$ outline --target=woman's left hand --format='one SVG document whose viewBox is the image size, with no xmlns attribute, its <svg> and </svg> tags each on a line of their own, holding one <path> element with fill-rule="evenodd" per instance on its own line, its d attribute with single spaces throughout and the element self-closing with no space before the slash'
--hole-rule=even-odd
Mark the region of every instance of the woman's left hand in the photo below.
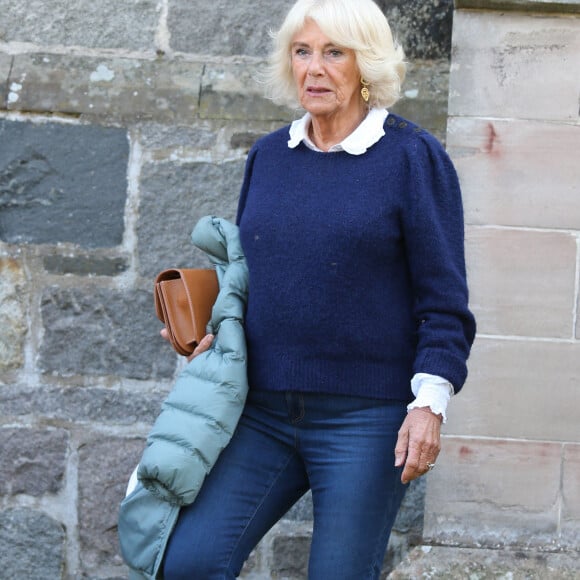
<svg viewBox="0 0 580 580">
<path fill-rule="evenodd" d="M 398 438 L 395 450 L 395 467 L 405 466 L 400 481 L 407 483 L 428 472 L 434 465 L 440 451 L 440 433 L 442 417 L 433 413 L 428 407 L 419 407 L 411 410 L 407 415 L 398 433 Z"/>
</svg>

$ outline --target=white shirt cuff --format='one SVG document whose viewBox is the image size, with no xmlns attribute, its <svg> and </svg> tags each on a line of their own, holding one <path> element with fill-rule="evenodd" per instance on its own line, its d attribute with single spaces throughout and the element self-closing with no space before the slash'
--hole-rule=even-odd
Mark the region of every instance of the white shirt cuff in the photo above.
<svg viewBox="0 0 580 580">
<path fill-rule="evenodd" d="M 454 389 L 450 382 L 443 378 L 438 376 L 425 373 L 416 373 L 411 381 L 411 389 L 416 399 L 407 406 L 408 411 L 420 407 L 429 407 L 433 413 L 442 415 L 444 424 L 447 420 L 446 413 L 447 407 L 452 395 L 454 394 Z"/>
</svg>

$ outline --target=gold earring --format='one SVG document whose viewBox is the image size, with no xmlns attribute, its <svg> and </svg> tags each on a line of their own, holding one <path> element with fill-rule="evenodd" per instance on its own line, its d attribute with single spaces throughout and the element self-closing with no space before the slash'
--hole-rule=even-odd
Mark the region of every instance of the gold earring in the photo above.
<svg viewBox="0 0 580 580">
<path fill-rule="evenodd" d="M 368 102 L 370 97 L 370 93 L 368 88 L 369 84 L 369 82 L 365 80 L 362 76 L 360 81 L 362 85 L 361 94 L 362 97 L 365 102 Z"/>
</svg>

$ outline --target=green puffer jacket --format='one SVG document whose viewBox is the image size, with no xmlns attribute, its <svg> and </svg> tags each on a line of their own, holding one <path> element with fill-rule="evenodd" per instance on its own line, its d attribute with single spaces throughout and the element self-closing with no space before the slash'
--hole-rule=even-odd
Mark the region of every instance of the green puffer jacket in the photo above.
<svg viewBox="0 0 580 580">
<path fill-rule="evenodd" d="M 206 476 L 229 441 L 241 415 L 248 390 L 246 367 L 246 346 L 243 327 L 243 316 L 247 297 L 248 277 L 246 262 L 241 248 L 237 226 L 226 220 L 214 217 L 205 217 L 198 222 L 192 234 L 193 243 L 208 254 L 217 271 L 220 289 L 207 331 L 216 335 L 210 349 L 194 358 L 178 377 L 147 439 L 147 446 L 138 467 L 138 483 L 120 505 L 118 528 L 122 556 L 131 569 L 130 578 L 160 579 L 160 568 L 167 542 L 176 522 L 180 507 L 193 502 Z"/>
</svg>

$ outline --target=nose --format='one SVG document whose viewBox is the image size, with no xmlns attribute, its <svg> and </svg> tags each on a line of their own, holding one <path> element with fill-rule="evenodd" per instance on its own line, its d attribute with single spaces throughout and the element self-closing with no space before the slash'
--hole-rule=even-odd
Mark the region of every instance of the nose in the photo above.
<svg viewBox="0 0 580 580">
<path fill-rule="evenodd" d="M 316 51 L 314 51 L 311 56 L 308 66 L 308 73 L 312 76 L 320 76 L 324 71 L 324 66 L 322 54 Z"/>
</svg>

